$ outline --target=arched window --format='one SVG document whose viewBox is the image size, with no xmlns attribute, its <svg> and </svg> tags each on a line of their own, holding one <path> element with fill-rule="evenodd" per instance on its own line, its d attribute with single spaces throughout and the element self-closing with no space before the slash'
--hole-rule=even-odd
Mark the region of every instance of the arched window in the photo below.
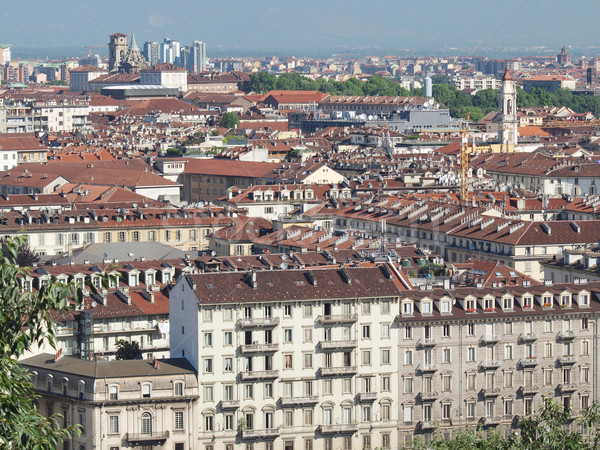
<svg viewBox="0 0 600 450">
<path fill-rule="evenodd" d="M 142 414 L 141 419 L 141 434 L 145 436 L 148 436 L 152 434 L 152 417 L 150 413 L 146 412 Z"/>
</svg>

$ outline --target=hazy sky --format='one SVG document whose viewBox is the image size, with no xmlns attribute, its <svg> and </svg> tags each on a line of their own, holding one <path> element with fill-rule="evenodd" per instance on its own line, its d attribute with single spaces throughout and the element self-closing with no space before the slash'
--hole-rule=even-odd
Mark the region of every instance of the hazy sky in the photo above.
<svg viewBox="0 0 600 450">
<path fill-rule="evenodd" d="M 600 45 L 597 22 L 600 15 L 600 0 L 482 0 L 478 1 L 454 0 L 228 0 L 212 1 L 186 0 L 105 0 L 101 1 L 77 0 L 30 0 L 13 2 L 0 13 L 0 43 L 11 43 L 15 47 L 44 47 L 106 45 L 109 33 L 120 32 L 130 35 L 133 27 L 139 45 L 148 40 L 160 41 L 166 36 L 186 44 L 198 39 L 207 42 L 208 53 L 234 49 L 257 50 L 340 49 L 361 47 L 387 49 L 420 49 L 470 48 L 475 53 L 481 53 L 477 47 L 519 47 L 544 46 L 556 48 L 566 44 L 581 47 Z"/>
</svg>

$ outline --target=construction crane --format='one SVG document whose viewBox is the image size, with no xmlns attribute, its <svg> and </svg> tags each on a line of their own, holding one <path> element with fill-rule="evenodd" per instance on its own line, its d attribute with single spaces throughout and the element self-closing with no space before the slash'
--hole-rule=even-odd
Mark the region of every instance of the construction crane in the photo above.
<svg viewBox="0 0 600 450">
<path fill-rule="evenodd" d="M 101 48 L 105 46 L 96 45 L 98 46 L 85 46 L 83 47 L 88 49 L 88 58 L 90 58 L 92 53 L 92 49 L 95 48 Z"/>
<path fill-rule="evenodd" d="M 466 204 L 468 201 L 468 185 L 469 163 L 468 134 L 468 130 L 470 117 L 470 113 L 468 113 L 465 125 L 461 127 L 460 132 L 461 137 L 460 156 L 461 181 L 460 192 L 460 199 L 461 203 Z"/>
</svg>

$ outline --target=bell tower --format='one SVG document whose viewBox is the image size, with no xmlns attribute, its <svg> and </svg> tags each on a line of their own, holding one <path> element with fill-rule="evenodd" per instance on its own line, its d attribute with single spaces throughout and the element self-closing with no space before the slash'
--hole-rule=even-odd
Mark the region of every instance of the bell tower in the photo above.
<svg viewBox="0 0 600 450">
<path fill-rule="evenodd" d="M 117 71 L 128 50 L 126 35 L 119 33 L 114 34 L 110 35 L 109 48 L 109 72 Z"/>
<path fill-rule="evenodd" d="M 499 111 L 498 115 L 500 127 L 498 133 L 498 139 L 500 144 L 505 148 L 514 151 L 514 146 L 518 145 L 518 124 L 516 108 L 517 100 L 517 94 L 516 87 L 509 69 L 507 65 L 502 78 L 502 86 L 499 95 Z"/>
</svg>

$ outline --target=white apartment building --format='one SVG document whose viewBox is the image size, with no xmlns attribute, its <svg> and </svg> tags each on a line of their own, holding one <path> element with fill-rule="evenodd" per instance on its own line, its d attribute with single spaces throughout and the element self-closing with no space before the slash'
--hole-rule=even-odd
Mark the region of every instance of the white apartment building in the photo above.
<svg viewBox="0 0 600 450">
<path fill-rule="evenodd" d="M 394 323 L 400 293 L 403 288 L 402 277 L 391 265 L 370 266 L 366 267 L 330 267 L 325 269 L 219 273 L 209 273 L 181 277 L 170 293 L 171 355 L 186 356 L 198 370 L 200 383 L 201 422 L 196 449 L 229 450 L 234 448 L 298 450 L 352 448 L 399 448 L 397 426 L 399 406 L 394 398 L 399 381 L 397 352 L 398 328 Z"/>
<path fill-rule="evenodd" d="M 473 89 L 478 90 L 489 89 L 493 89 L 498 90 L 502 85 L 502 81 L 498 78 L 493 77 L 489 76 L 477 76 L 473 77 L 454 77 L 452 81 L 457 90 Z"/>
</svg>

